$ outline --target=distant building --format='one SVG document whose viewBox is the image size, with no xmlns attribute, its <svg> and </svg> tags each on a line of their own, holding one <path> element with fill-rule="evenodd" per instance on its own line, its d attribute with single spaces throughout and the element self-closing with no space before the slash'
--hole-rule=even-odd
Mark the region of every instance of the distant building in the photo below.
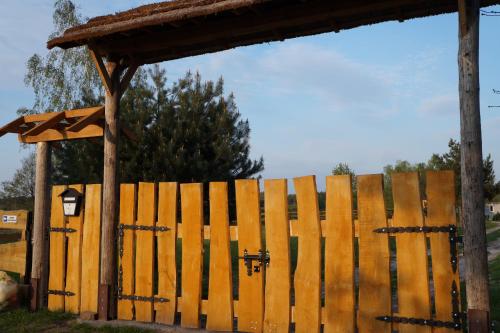
<svg viewBox="0 0 500 333">
<path fill-rule="evenodd" d="M 487 218 L 491 219 L 495 214 L 500 214 L 500 195 L 497 195 L 492 201 L 487 203 L 485 209 L 485 213 L 487 217 Z"/>
</svg>

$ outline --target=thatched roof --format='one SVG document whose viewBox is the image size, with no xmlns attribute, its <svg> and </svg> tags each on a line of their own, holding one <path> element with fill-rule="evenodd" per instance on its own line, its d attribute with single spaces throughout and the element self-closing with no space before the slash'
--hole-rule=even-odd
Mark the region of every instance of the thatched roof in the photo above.
<svg viewBox="0 0 500 333">
<path fill-rule="evenodd" d="M 326 32 L 343 30 L 365 25 L 394 20 L 403 20 L 457 11 L 457 0 L 292 0 L 175 0 L 148 5 L 112 15 L 93 18 L 83 25 L 69 29 L 61 36 L 48 41 L 48 47 L 70 48 L 85 45 L 89 45 L 104 56 L 132 59 L 139 63 L 150 63 L 223 50 L 239 46 L 274 41 Z M 500 4 L 500 0 L 481 0 L 482 6 Z"/>
</svg>

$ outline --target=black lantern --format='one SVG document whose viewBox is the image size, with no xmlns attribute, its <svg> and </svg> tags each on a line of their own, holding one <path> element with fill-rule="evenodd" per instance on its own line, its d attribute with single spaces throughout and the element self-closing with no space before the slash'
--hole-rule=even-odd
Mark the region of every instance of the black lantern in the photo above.
<svg viewBox="0 0 500 333">
<path fill-rule="evenodd" d="M 80 212 L 81 204 L 83 195 L 75 189 L 71 188 L 61 193 L 59 197 L 62 197 L 64 216 L 79 216 Z"/>
</svg>

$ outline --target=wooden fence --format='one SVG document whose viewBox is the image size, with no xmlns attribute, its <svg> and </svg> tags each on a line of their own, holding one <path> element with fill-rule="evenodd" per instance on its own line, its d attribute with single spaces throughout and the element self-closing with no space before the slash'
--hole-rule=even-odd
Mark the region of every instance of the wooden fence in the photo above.
<svg viewBox="0 0 500 333">
<path fill-rule="evenodd" d="M 31 246 L 30 242 L 31 220 L 31 213 L 25 210 L 13 211 L 4 211 L 0 210 L 0 227 L 4 232 L 0 234 L 0 270 L 11 272 L 19 274 L 21 283 L 29 283 L 31 267 Z"/>
<path fill-rule="evenodd" d="M 422 204 L 418 173 L 393 174 L 394 214 L 392 220 L 386 217 L 382 175 L 357 176 L 358 219 L 353 218 L 353 197 L 350 176 L 328 176 L 326 183 L 326 220 L 320 219 L 315 178 L 311 176 L 294 179 L 298 214 L 297 220 L 289 220 L 287 180 L 264 180 L 264 200 L 265 224 L 261 224 L 259 183 L 255 180 L 237 180 L 235 185 L 237 226 L 229 222 L 227 183 L 210 183 L 209 191 L 209 225 L 204 225 L 203 185 L 173 183 L 121 185 L 120 215 L 118 244 L 120 257 L 118 271 L 118 319 L 181 325 L 188 328 L 204 327 L 214 331 L 273 332 L 319 332 L 323 325 L 324 332 L 451 332 L 461 328 L 459 293 L 454 176 L 452 172 L 429 172 L 426 176 L 426 208 Z M 64 276 L 64 233 L 51 233 L 51 255 L 50 290 L 69 292 L 73 295 L 49 295 L 49 307 L 74 312 L 97 312 L 100 185 L 86 186 L 85 213 L 79 218 L 72 218 L 65 224 L 77 231 L 67 234 L 67 268 Z M 54 187 L 51 227 L 64 226 L 58 195 L 65 187 Z M 236 246 L 239 259 L 232 253 Z"/>
</svg>

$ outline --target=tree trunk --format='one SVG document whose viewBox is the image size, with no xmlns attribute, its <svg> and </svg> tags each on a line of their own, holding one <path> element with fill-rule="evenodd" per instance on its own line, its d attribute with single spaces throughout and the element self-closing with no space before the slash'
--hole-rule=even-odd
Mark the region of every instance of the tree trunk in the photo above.
<svg viewBox="0 0 500 333">
<path fill-rule="evenodd" d="M 116 275 L 116 237 L 118 198 L 118 189 L 117 170 L 119 162 L 118 152 L 119 136 L 120 132 L 119 127 L 120 81 L 121 70 L 119 64 L 110 61 L 107 66 L 109 75 L 111 76 L 112 88 L 111 93 L 106 93 L 105 106 L 104 160 L 103 187 L 102 216 L 101 257 L 99 296 L 99 320 L 106 320 L 115 316 L 116 301 L 115 297 Z"/>
<path fill-rule="evenodd" d="M 49 220 L 50 168 L 51 148 L 49 143 L 40 141 L 37 145 L 35 187 L 34 219 L 32 243 L 33 242 L 31 278 L 32 292 L 30 309 L 33 311 L 44 307 L 48 288 L 48 234 Z"/>
<path fill-rule="evenodd" d="M 459 81 L 461 128 L 461 154 L 462 214 L 464 233 L 465 277 L 469 318 L 469 332 L 489 332 L 488 314 L 490 310 L 489 301 L 488 266 L 484 206 L 485 208 L 481 125 L 480 112 L 479 77 L 479 14 L 480 4 L 479 0 L 459 0 L 459 52 L 458 56 L 459 68 Z"/>
</svg>

